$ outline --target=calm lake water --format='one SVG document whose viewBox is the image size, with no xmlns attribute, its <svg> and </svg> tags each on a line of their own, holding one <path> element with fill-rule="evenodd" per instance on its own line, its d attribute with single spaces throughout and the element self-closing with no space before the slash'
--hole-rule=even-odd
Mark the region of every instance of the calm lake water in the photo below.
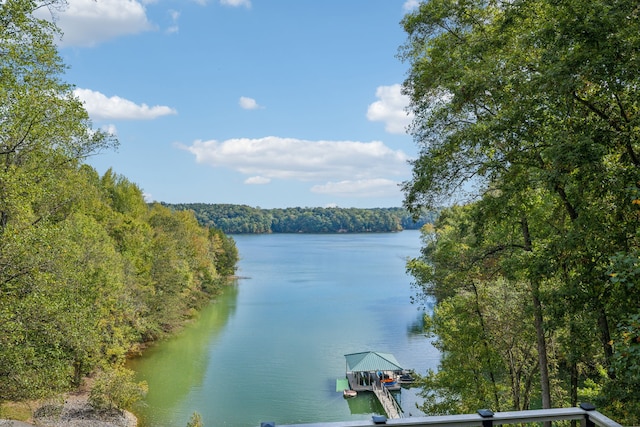
<svg viewBox="0 0 640 427">
<path fill-rule="evenodd" d="M 405 273 L 405 259 L 419 254 L 420 236 L 419 231 L 404 231 L 399 233 L 315 235 L 304 234 L 234 235 L 241 258 L 238 273 L 241 278 L 200 314 L 200 318 L 178 336 L 159 344 L 131 363 L 139 378 L 147 381 L 150 389 L 143 409 L 136 412 L 145 427 L 185 427 L 193 412 L 201 414 L 205 426 L 259 426 L 261 421 L 274 421 L 278 424 L 370 419 L 371 414 L 384 413 L 370 393 L 361 393 L 357 398 L 345 400 L 336 389 L 336 379 L 345 375 L 345 354 L 371 350 L 392 353 L 403 367 L 422 373 L 437 366 L 439 355 L 422 333 L 422 308 L 410 303 L 415 291 L 411 286 L 411 277 Z M 406 414 L 422 415 L 415 407 L 416 389 L 403 389 L 397 397 Z"/>
</svg>

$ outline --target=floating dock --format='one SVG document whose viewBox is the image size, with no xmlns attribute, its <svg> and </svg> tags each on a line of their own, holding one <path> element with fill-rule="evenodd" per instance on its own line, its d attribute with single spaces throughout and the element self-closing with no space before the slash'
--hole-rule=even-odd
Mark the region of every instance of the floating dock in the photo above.
<svg viewBox="0 0 640 427">
<path fill-rule="evenodd" d="M 400 377 L 404 371 L 392 354 L 375 352 L 360 352 L 345 355 L 347 367 L 346 372 L 346 377 L 350 389 L 359 392 L 373 392 L 381 404 L 390 419 L 398 418 L 402 418 L 402 411 L 398 403 L 389 391 L 401 390 Z"/>
<path fill-rule="evenodd" d="M 351 387 L 347 378 L 343 378 L 341 379 L 337 379 L 336 384 L 336 392 L 342 392 L 346 389 L 348 389 Z"/>
</svg>

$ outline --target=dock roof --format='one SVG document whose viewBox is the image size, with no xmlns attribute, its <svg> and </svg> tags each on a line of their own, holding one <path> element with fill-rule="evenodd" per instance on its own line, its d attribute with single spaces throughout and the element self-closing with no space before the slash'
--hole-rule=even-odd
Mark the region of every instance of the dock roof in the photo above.
<svg viewBox="0 0 640 427">
<path fill-rule="evenodd" d="M 356 372 L 387 371 L 403 370 L 393 354 L 369 351 L 367 352 L 354 353 L 345 355 L 347 366 L 347 371 Z"/>
</svg>

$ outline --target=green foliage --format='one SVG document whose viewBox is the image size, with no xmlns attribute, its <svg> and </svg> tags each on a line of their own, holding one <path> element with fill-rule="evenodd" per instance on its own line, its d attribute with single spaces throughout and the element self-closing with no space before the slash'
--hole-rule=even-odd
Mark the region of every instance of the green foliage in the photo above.
<svg viewBox="0 0 640 427">
<path fill-rule="evenodd" d="M 169 207 L 176 210 L 192 210 L 201 224 L 219 229 L 225 233 L 233 234 L 256 233 L 344 233 L 377 232 L 393 232 L 405 229 L 418 229 L 427 222 L 432 222 L 437 214 L 424 212 L 415 220 L 405 209 L 397 208 L 380 208 L 368 209 L 346 208 L 302 208 L 268 209 L 255 208 L 243 205 L 213 204 L 197 204 L 164 204 Z"/>
<path fill-rule="evenodd" d="M 24 217 L 10 217 L 0 237 L 2 293 L 0 297 L 0 321 L 3 327 L 0 337 L 0 399 L 13 400 L 40 398 L 80 383 L 82 377 L 104 363 L 119 364 L 136 343 L 158 338 L 179 326 L 189 315 L 216 294 L 226 277 L 218 272 L 218 265 L 227 274 L 234 271 L 238 255 L 233 241 L 220 233 L 201 227 L 190 213 L 174 213 L 160 206 L 148 208 L 140 194 L 128 203 L 119 202 L 117 211 L 112 206 L 113 194 L 133 188 L 131 183 L 119 176 L 105 191 L 98 180 L 81 182 L 83 178 L 94 176 L 85 168 L 80 168 L 70 183 L 85 195 L 76 203 L 71 203 L 65 217 L 41 219 L 35 226 L 21 222 Z"/>
<path fill-rule="evenodd" d="M 12 0 L 0 3 L 0 95 L 0 241 L 0 402 L 43 398 L 78 385 L 84 376 L 103 366 L 120 366 L 128 353 L 143 341 L 160 337 L 179 326 L 194 311 L 216 294 L 226 277 L 234 271 L 238 257 L 234 242 L 223 234 L 200 226 L 191 213 L 171 211 L 160 206 L 148 207 L 138 186 L 109 170 L 102 176 L 81 161 L 86 156 L 116 144 L 110 135 L 93 130 L 81 103 L 73 97 L 73 87 L 59 80 L 64 68 L 53 43 L 54 25 L 31 15 L 36 8 L 64 6 L 63 2 Z M 108 405 L 129 405 L 131 397 L 106 388 L 110 382 L 126 384 L 122 372 L 106 370 L 102 391 Z"/>
<path fill-rule="evenodd" d="M 216 253 L 215 262 L 216 270 L 223 276 L 231 276 L 236 272 L 238 260 L 239 262 L 239 254 L 233 238 L 227 235 L 221 230 L 214 228 L 209 228 L 209 236 L 219 250 Z"/>
<path fill-rule="evenodd" d="M 425 323 L 436 347 L 443 353 L 438 372 L 430 372 L 422 380 L 424 403 L 422 409 L 428 413 L 445 414 L 474 412 L 474 408 L 489 407 L 495 410 L 526 409 L 537 396 L 532 385 L 539 376 L 533 312 L 526 282 L 496 275 L 501 256 L 495 249 L 498 243 L 505 245 L 503 233 L 490 237 L 487 230 L 473 229 L 472 221 L 480 205 L 470 205 L 443 211 L 433 230 L 424 230 L 433 236 L 426 240 L 423 257 L 408 262 L 410 272 L 416 273 L 415 264 L 428 270 L 428 274 L 413 274 L 428 295 L 435 296 L 438 302 L 431 317 L 427 318 Z"/>
<path fill-rule="evenodd" d="M 442 304 L 458 301 L 468 282 L 481 289 L 506 283 L 526 290 L 523 321 L 535 324 L 536 335 L 522 338 L 535 347 L 540 367 L 540 398 L 531 399 L 556 406 L 577 404 L 579 389 L 599 394 L 602 410 L 615 412 L 621 422 L 637 423 L 639 398 L 628 390 L 637 389 L 637 359 L 628 340 L 637 308 L 638 198 L 640 178 L 639 100 L 638 96 L 640 32 L 637 4 L 628 0 L 582 2 L 539 0 L 516 2 L 430 0 L 402 20 L 409 39 L 399 54 L 411 67 L 404 88 L 416 118 L 410 130 L 420 147 L 420 155 L 413 163 L 413 178 L 404 185 L 406 207 L 412 212 L 439 207 L 460 190 L 474 184 L 476 202 L 465 212 L 454 209 L 442 214 L 434 236 L 419 259 L 407 266 L 425 292 Z M 456 389 L 455 379 L 440 371 L 442 395 Z M 504 306 L 505 311 L 522 310 L 512 299 Z M 457 394 L 463 405 L 478 398 Z M 445 369 L 463 369 L 462 361 Z"/>
<path fill-rule="evenodd" d="M 98 411 L 110 411 L 116 409 L 131 409 L 135 403 L 143 399 L 148 390 L 146 382 L 142 382 L 136 383 L 134 379 L 134 372 L 119 366 L 118 368 L 111 368 L 104 371 L 100 371 L 96 377 L 89 398 L 89 402 L 94 409 Z"/>
<path fill-rule="evenodd" d="M 615 350 L 612 368 L 616 373 L 615 380 L 604 380 L 603 393 L 593 400 L 610 408 L 616 418 L 625 420 L 634 425 L 640 421 L 640 403 L 636 397 L 640 386 L 640 311 L 630 315 L 630 316 L 618 325 L 615 344 Z"/>
</svg>

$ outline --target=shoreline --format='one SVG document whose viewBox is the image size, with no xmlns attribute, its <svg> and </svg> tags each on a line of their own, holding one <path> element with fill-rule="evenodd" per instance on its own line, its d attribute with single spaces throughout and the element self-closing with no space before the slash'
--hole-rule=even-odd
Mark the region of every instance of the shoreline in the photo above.
<svg viewBox="0 0 640 427">
<path fill-rule="evenodd" d="M 37 409 L 33 410 L 30 418 L 24 421 L 5 419 L 0 419 L 0 427 L 137 427 L 138 421 L 134 414 L 125 410 L 115 410 L 107 412 L 96 412 L 88 402 L 89 392 L 83 387 L 79 390 L 61 395 L 62 401 L 44 401 Z"/>
<path fill-rule="evenodd" d="M 23 402 L 28 408 L 29 417 L 14 419 L 0 417 L 0 427 L 138 427 L 138 419 L 132 412 L 124 410 L 115 410 L 108 412 L 96 412 L 89 403 L 89 394 L 92 382 L 90 376 L 84 379 L 83 384 L 76 389 L 50 398 L 37 401 Z M 159 343 L 161 339 L 134 344 L 128 352 L 125 359 L 129 360 L 141 357 L 147 349 Z M 235 275 L 225 276 L 224 286 L 236 286 L 239 279 L 250 279 L 250 277 Z M 196 320 L 200 311 L 186 320 L 166 335 L 173 336 L 191 322 Z M 209 295 L 209 303 L 213 302 L 220 294 Z M 14 402 L 15 405 L 21 402 Z"/>
</svg>

